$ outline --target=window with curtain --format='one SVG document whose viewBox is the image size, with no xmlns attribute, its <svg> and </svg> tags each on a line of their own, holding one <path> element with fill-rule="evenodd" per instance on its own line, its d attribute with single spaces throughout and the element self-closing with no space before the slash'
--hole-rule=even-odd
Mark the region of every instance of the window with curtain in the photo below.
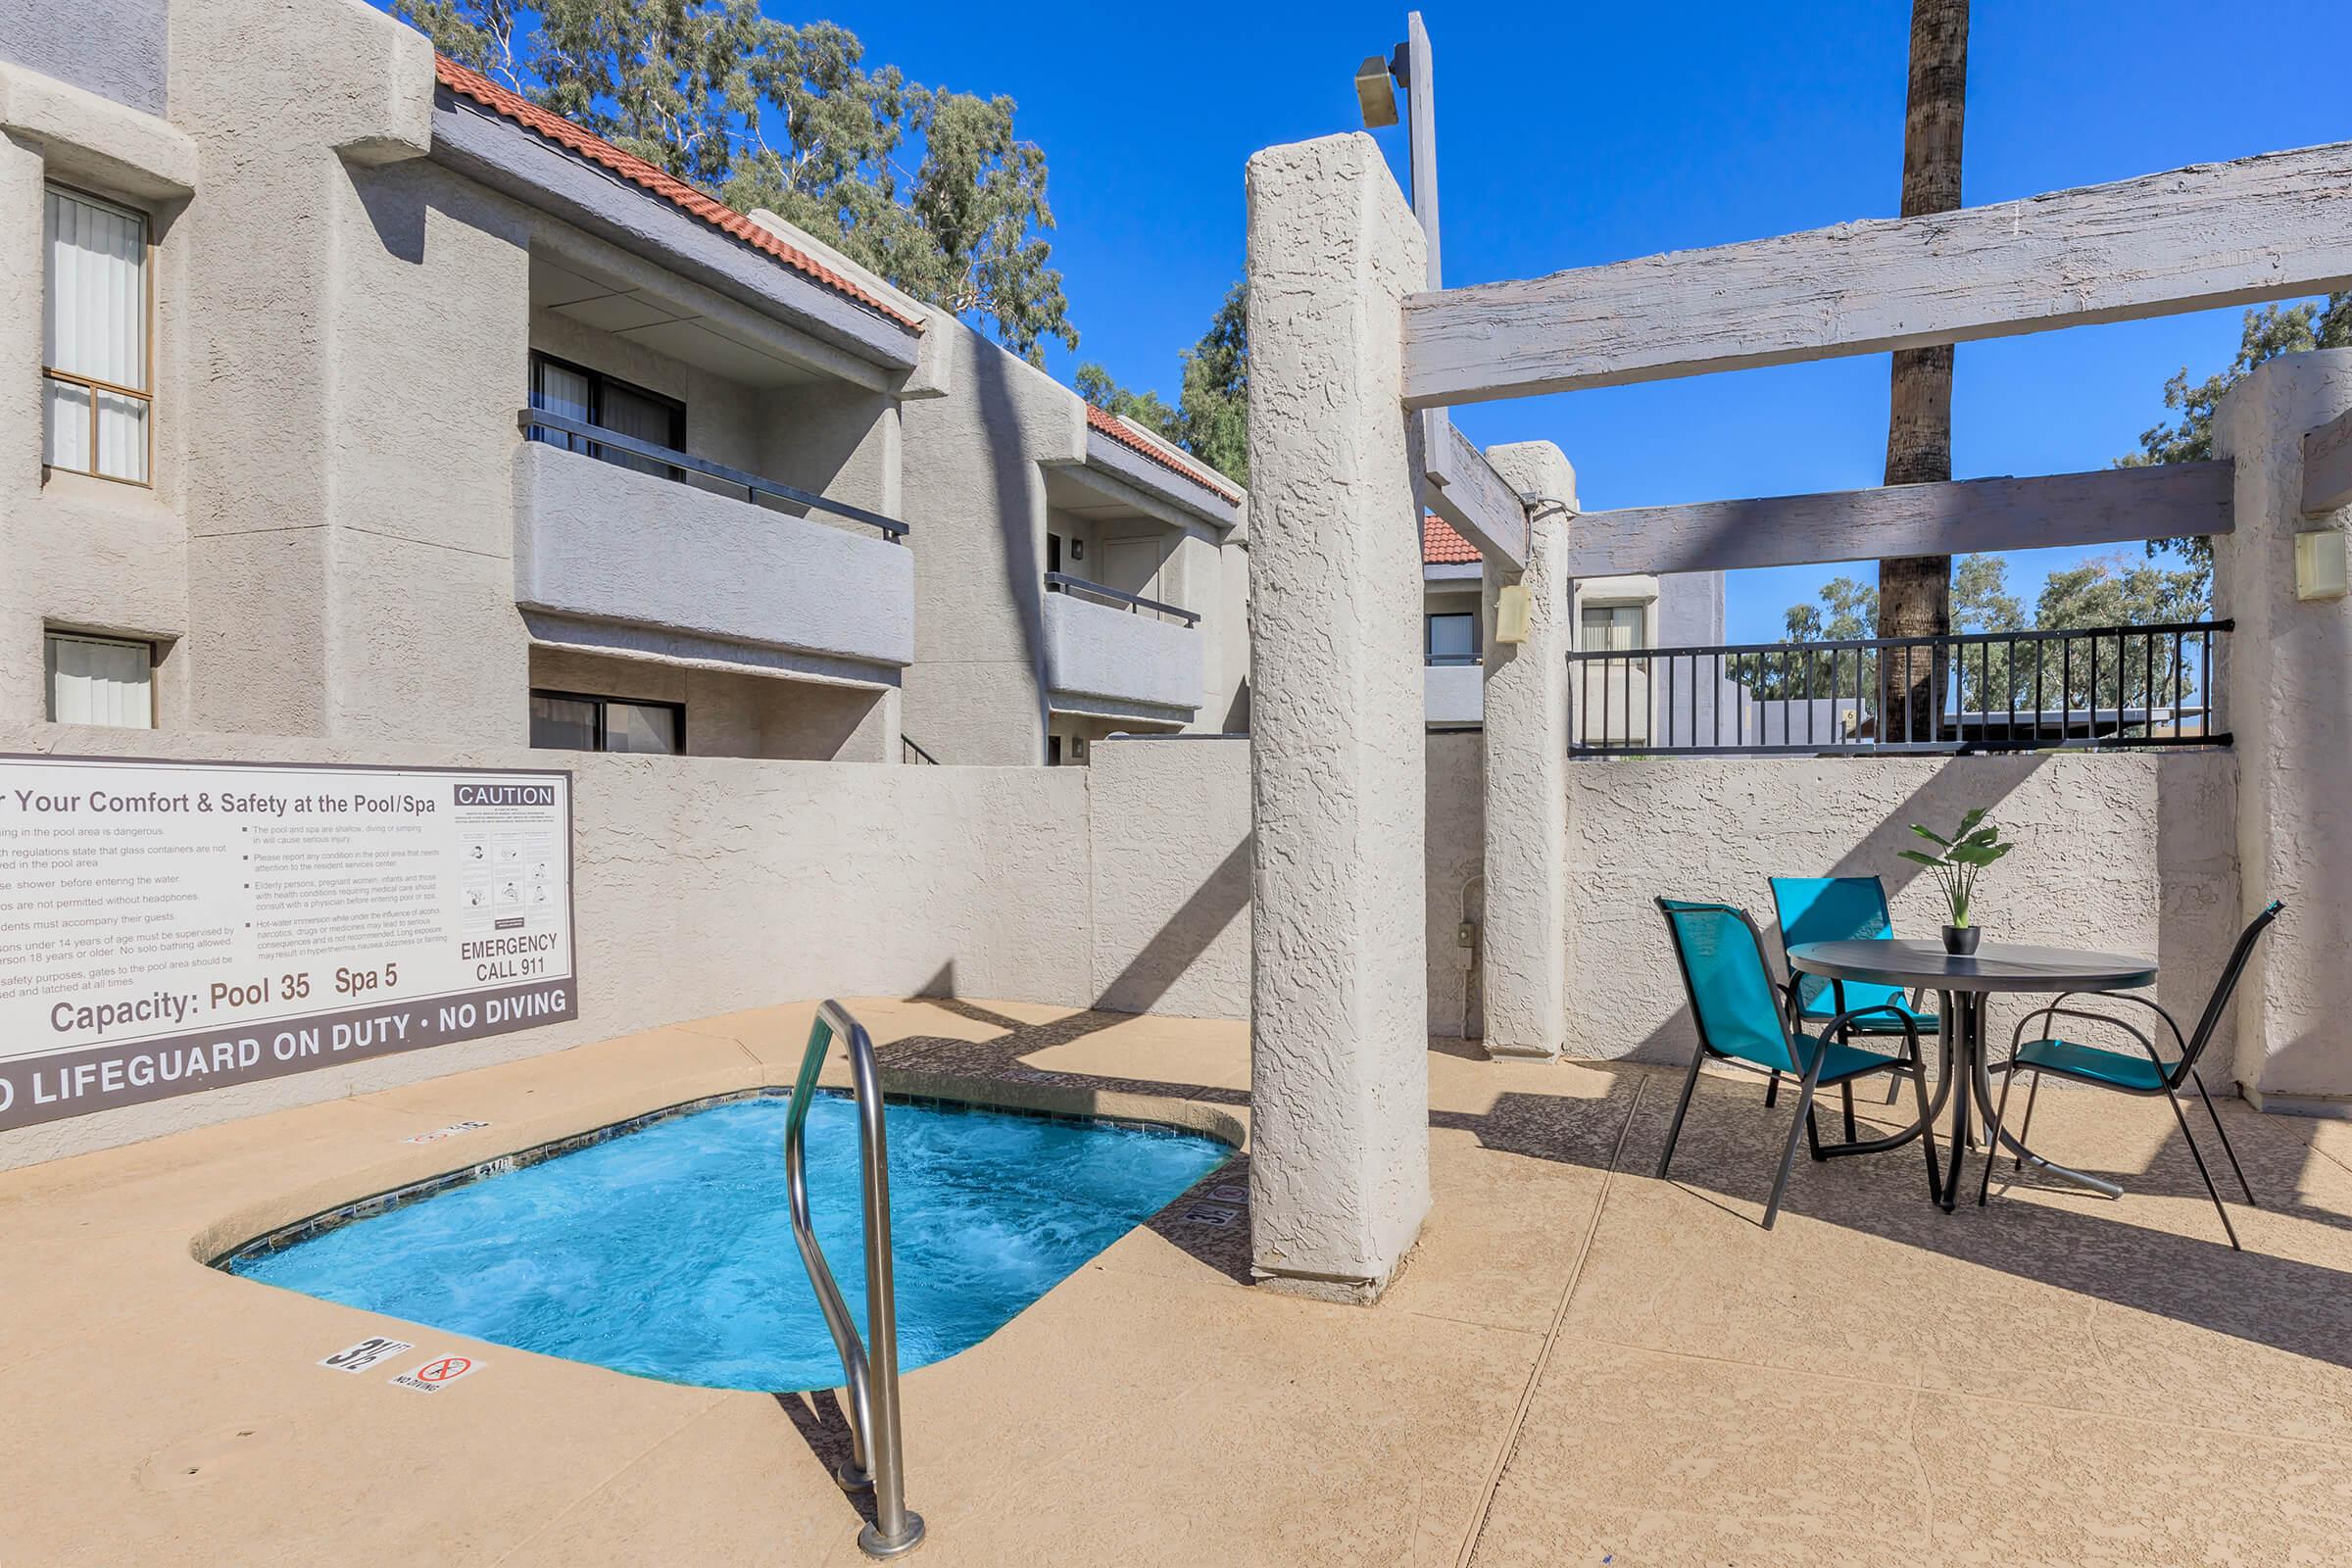
<svg viewBox="0 0 2352 1568">
<path fill-rule="evenodd" d="M 1474 612 L 1445 612 L 1426 615 L 1426 662 L 1431 664 L 1469 664 L 1478 662 L 1478 615 Z"/>
<path fill-rule="evenodd" d="M 663 755 L 683 755 L 684 709 L 681 705 L 609 698 L 597 695 L 535 690 L 530 694 L 530 743 L 533 748 Z"/>
<path fill-rule="evenodd" d="M 685 406 L 601 372 L 534 352 L 531 358 L 531 407 L 579 422 L 598 426 L 672 452 L 684 450 Z M 534 426 L 531 437 L 660 477 L 684 477 L 669 465 L 608 447 L 564 432 Z"/>
<path fill-rule="evenodd" d="M 140 213 L 52 185 L 45 192 L 44 398 L 46 466 L 132 483 L 149 483 L 151 404 L 147 222 Z"/>
<path fill-rule="evenodd" d="M 48 716 L 54 722 L 114 727 L 154 728 L 152 681 L 153 648 L 150 643 L 65 633 L 48 633 L 44 641 Z"/>
</svg>

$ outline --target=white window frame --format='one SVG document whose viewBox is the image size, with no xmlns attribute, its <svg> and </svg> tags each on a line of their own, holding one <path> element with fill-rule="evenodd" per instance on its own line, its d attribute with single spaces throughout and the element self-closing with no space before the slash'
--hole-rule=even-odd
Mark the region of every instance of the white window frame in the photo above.
<svg viewBox="0 0 2352 1568">
<path fill-rule="evenodd" d="M 43 184 L 43 209 L 51 192 L 136 220 L 141 238 L 141 282 L 140 362 L 144 387 L 127 387 L 49 366 L 44 346 L 42 377 L 81 387 L 88 397 L 90 425 L 88 468 L 62 467 L 46 463 L 48 432 L 44 422 L 44 472 L 65 472 L 141 488 L 153 489 L 155 434 L 155 252 L 152 218 L 143 210 L 54 179 Z M 143 406 L 144 477 L 135 479 L 98 471 L 100 397 L 101 392 L 139 402 Z M 50 274 L 46 221 L 44 211 L 42 271 L 43 308 L 46 312 L 56 279 Z"/>
<path fill-rule="evenodd" d="M 75 643 L 136 651 L 144 657 L 146 704 L 146 724 L 98 726 L 154 729 L 158 727 L 155 681 L 156 646 L 152 641 L 104 635 L 51 627 L 43 631 L 45 713 L 49 722 L 87 722 L 59 719 L 57 698 L 57 646 L 63 643 Z"/>
</svg>

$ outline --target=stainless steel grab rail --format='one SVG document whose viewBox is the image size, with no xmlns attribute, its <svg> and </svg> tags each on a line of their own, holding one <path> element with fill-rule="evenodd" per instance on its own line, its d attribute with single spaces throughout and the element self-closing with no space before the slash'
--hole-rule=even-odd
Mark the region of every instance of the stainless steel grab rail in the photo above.
<svg viewBox="0 0 2352 1568">
<path fill-rule="evenodd" d="M 836 1477 L 848 1491 L 873 1491 L 874 1519 L 859 1532 L 858 1545 L 869 1557 L 894 1558 L 913 1549 L 923 1538 L 924 1521 L 905 1506 L 901 1422 L 884 1103 L 870 1036 L 839 1003 L 828 999 L 819 1005 L 791 1098 L 784 1143 L 791 1223 L 797 1247 L 843 1364 L 850 1394 L 853 1459 Z M 867 1332 L 863 1344 L 818 1243 L 811 1219 L 806 1164 L 806 1117 L 831 1040 L 837 1034 L 846 1042 L 860 1125 L 861 1189 L 866 1269 Z"/>
</svg>

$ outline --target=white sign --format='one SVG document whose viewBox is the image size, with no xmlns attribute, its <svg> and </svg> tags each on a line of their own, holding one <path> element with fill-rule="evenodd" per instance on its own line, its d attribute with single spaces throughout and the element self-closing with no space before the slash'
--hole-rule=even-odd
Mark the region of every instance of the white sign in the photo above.
<svg viewBox="0 0 2352 1568">
<path fill-rule="evenodd" d="M 479 1368 L 482 1363 L 462 1355 L 442 1355 L 427 1361 L 406 1373 L 399 1374 L 388 1381 L 395 1386 L 420 1393 L 436 1393 Z"/>
<path fill-rule="evenodd" d="M 381 1361 L 389 1359 L 415 1348 L 414 1343 L 379 1337 L 364 1340 L 320 1360 L 318 1365 L 349 1373 L 362 1372 Z"/>
<path fill-rule="evenodd" d="M 568 773 L 0 758 L 0 1130 L 577 1017 L 570 893 Z"/>
</svg>

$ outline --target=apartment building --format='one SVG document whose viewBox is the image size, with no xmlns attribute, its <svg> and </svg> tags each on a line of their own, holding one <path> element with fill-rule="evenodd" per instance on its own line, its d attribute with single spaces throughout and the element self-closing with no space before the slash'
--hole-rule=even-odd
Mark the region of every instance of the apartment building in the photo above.
<svg viewBox="0 0 2352 1568">
<path fill-rule="evenodd" d="M 95 0 L 73 7 L 10 8 L 0 47 L 0 347 L 24 371 L 0 401 L 0 710 L 22 719 L 291 735 L 877 761 L 929 754 L 944 761 L 1039 763 L 1108 728 L 1221 728 L 1246 675 L 1238 593 L 1246 500 L 1235 487 L 764 213 L 737 213 L 432 52 L 422 35 L 356 0 Z"/>
<path fill-rule="evenodd" d="M 1624 661 L 1594 661 L 1571 671 L 1572 739 L 1579 743 L 1688 745 L 1713 735 L 1718 716 L 1735 742 L 1753 721 L 1746 690 L 1703 668 L 1695 690 L 1687 682 L 1674 702 L 1643 656 L 1658 650 L 1722 646 L 1726 627 L 1725 584 L 1721 572 L 1659 575 L 1642 574 L 1577 579 L 1571 587 L 1577 653 L 1628 655 Z M 1431 514 L 1423 520 L 1425 718 L 1430 729 L 1476 726 L 1483 722 L 1483 657 L 1487 623 L 1480 605 L 1482 568 L 1477 548 L 1441 519 Z"/>
</svg>

